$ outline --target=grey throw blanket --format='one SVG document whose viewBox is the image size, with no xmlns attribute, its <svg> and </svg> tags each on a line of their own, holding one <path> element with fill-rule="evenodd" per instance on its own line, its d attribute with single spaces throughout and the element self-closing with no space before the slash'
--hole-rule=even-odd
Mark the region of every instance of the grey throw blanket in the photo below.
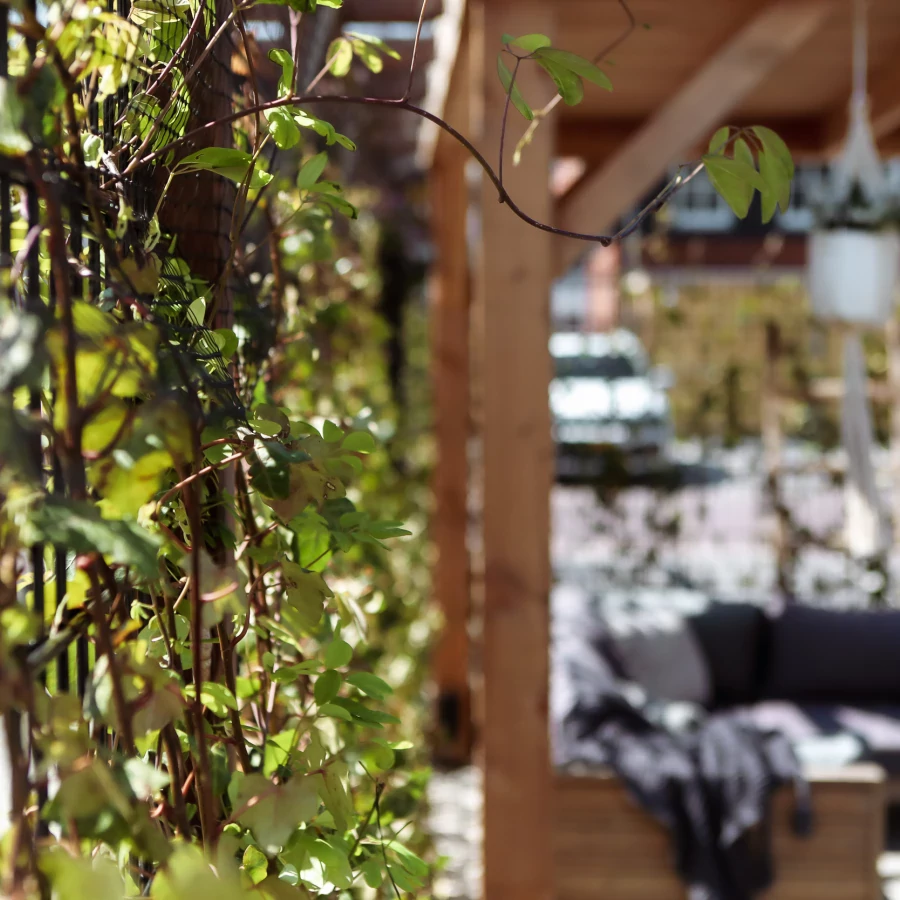
<svg viewBox="0 0 900 900">
<path fill-rule="evenodd" d="M 809 792 L 789 742 L 780 734 L 762 732 L 733 714 L 716 714 L 681 734 L 654 722 L 619 694 L 610 693 L 586 702 L 582 696 L 569 711 L 557 736 L 559 758 L 609 766 L 619 775 L 639 804 L 670 830 L 677 870 L 689 888 L 691 900 L 749 900 L 772 885 L 770 810 L 772 793 L 780 785 L 793 782 L 796 792 L 794 826 L 798 833 L 808 833 L 811 824 Z"/>
</svg>

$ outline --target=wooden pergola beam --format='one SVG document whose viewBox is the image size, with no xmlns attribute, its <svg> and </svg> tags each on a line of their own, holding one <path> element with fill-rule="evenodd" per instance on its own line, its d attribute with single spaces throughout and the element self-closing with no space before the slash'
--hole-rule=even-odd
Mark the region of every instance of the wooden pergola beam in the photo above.
<svg viewBox="0 0 900 900">
<path fill-rule="evenodd" d="M 551 772 L 548 713 L 549 625 L 549 505 L 553 460 L 548 398 L 550 375 L 548 303 L 552 276 L 553 236 L 526 225 L 498 201 L 496 188 L 482 175 L 480 236 L 475 270 L 476 303 L 482 317 L 479 338 L 482 407 L 483 539 L 482 689 L 480 696 L 480 754 L 484 776 L 484 897 L 490 900 L 548 900 L 554 895 Z M 485 124 L 479 142 L 488 159 L 496 159 L 500 149 L 499 127 L 507 99 L 497 75 L 497 56 L 503 34 L 543 33 L 553 38 L 559 3 L 543 0 L 470 0 L 472 54 L 479 54 L 479 76 L 474 85 L 484 110 L 474 116 Z M 528 212 L 545 221 L 552 213 L 549 177 L 555 128 L 539 128 L 519 167 L 510 167 L 505 183 L 512 196 L 527 197 Z M 525 96 L 540 97 L 548 88 L 539 67 L 523 67 L 519 78 Z M 522 131 L 511 128 L 506 149 L 514 147 Z"/>
<path fill-rule="evenodd" d="M 641 128 L 648 123 L 643 118 L 621 118 L 584 121 L 574 118 L 561 120 L 558 127 L 557 152 L 560 157 L 576 157 L 582 159 L 591 167 L 605 164 L 622 145 L 636 136 Z M 785 119 L 768 119 L 758 118 L 752 122 L 737 119 L 729 123 L 737 126 L 762 125 L 772 128 L 784 139 L 797 159 L 819 159 L 825 157 L 828 146 L 826 139 L 828 121 L 819 115 Z M 690 150 L 690 155 L 694 156 L 705 150 L 705 141 L 696 143 Z"/>
<path fill-rule="evenodd" d="M 470 763 L 473 736 L 469 665 L 470 571 L 468 547 L 468 461 L 470 433 L 469 347 L 470 269 L 467 236 L 469 197 L 465 172 L 468 152 L 444 132 L 440 132 L 430 170 L 433 232 L 437 255 L 431 283 L 431 333 L 433 397 L 437 454 L 433 481 L 435 509 L 432 519 L 432 537 L 438 554 L 433 573 L 433 590 L 443 621 L 432 656 L 432 671 L 437 697 L 433 757 L 444 766 Z M 463 128 L 467 125 L 469 104 L 468 49 L 464 42 L 456 58 L 445 116 Z"/>
<path fill-rule="evenodd" d="M 562 228 L 582 232 L 603 232 L 647 193 L 671 165 L 677 162 L 705 136 L 711 133 L 723 120 L 780 62 L 808 39 L 834 10 L 835 0 L 777 0 L 762 7 L 656 112 L 616 152 L 605 166 L 585 181 L 561 207 L 558 219 Z M 559 270 L 563 271 L 577 259 L 584 247 L 572 242 L 561 241 L 558 246 Z"/>
</svg>

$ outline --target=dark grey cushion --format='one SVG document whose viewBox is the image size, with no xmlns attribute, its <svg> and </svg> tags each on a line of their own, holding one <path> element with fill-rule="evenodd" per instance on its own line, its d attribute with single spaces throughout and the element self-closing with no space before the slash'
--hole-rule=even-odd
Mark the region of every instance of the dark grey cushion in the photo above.
<svg viewBox="0 0 900 900">
<path fill-rule="evenodd" d="M 714 603 L 701 613 L 687 619 L 696 636 L 706 659 L 712 682 L 713 702 L 715 706 L 727 706 L 751 703 L 759 697 L 769 620 L 759 607 L 745 603 Z"/>
<path fill-rule="evenodd" d="M 607 623 L 616 658 L 620 663 L 628 680 L 640 685 L 650 699 L 680 701 L 703 706 L 709 705 L 712 699 L 711 677 L 702 647 L 684 617 L 673 610 L 620 610 L 614 615 L 608 614 Z"/>
<path fill-rule="evenodd" d="M 764 690 L 766 697 L 808 703 L 867 705 L 900 703 L 900 610 L 868 611 L 829 610 L 791 604 L 772 622 L 768 671 Z"/>
</svg>

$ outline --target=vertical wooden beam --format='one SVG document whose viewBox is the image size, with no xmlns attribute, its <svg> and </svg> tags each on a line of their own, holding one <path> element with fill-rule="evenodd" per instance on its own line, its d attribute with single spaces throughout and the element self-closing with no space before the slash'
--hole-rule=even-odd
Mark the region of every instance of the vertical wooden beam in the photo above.
<svg viewBox="0 0 900 900">
<path fill-rule="evenodd" d="M 586 330 L 603 332 L 611 331 L 618 326 L 620 314 L 620 287 L 619 282 L 621 258 L 621 249 L 617 244 L 609 247 L 595 247 L 589 252 L 587 262 L 587 307 L 585 319 Z"/>
<path fill-rule="evenodd" d="M 781 400 L 779 367 L 783 354 L 781 334 L 778 324 L 769 318 L 764 325 L 765 355 L 762 390 L 761 426 L 765 468 L 766 472 L 765 493 L 775 520 L 775 531 L 773 538 L 776 560 L 776 582 L 783 599 L 788 599 L 792 596 L 794 555 L 792 549 L 790 514 L 782 495 L 783 439 L 781 420 Z"/>
<path fill-rule="evenodd" d="M 889 390 L 890 431 L 889 449 L 893 483 L 892 494 L 893 543 L 895 547 L 900 545 L 900 322 L 894 314 L 886 325 L 885 338 L 888 364 L 887 371 L 887 378 Z"/>
<path fill-rule="evenodd" d="M 439 764 L 462 765 L 470 761 L 472 741 L 472 715 L 469 680 L 469 650 L 470 572 L 467 542 L 468 440 L 470 433 L 469 408 L 469 312 L 470 278 L 467 236 L 468 196 L 465 169 L 468 156 L 464 148 L 441 132 L 431 168 L 432 220 L 437 259 L 432 286 L 432 344 L 435 426 L 437 454 L 434 478 L 435 507 L 432 532 L 438 554 L 433 573 L 434 592 L 444 620 L 432 660 L 432 671 L 437 690 L 436 731 L 432 753 Z M 466 128 L 469 86 L 466 52 L 460 52 L 452 79 L 446 117 Z"/>
<path fill-rule="evenodd" d="M 553 457 L 548 406 L 549 362 L 549 297 L 552 272 L 552 242 L 548 235 L 524 224 L 498 201 L 496 190 L 482 180 L 480 254 L 476 268 L 480 307 L 483 311 L 483 399 L 484 547 L 483 674 L 481 756 L 484 773 L 484 897 L 488 900 L 549 900 L 553 894 L 551 841 L 552 799 L 548 728 L 548 689 L 549 499 Z M 483 65 L 480 80 L 484 127 L 481 143 L 491 161 L 498 158 L 505 94 L 498 80 L 496 59 L 503 34 L 544 33 L 553 38 L 556 4 L 540 0 L 483 0 Z M 552 210 L 549 177 L 555 131 L 552 118 L 540 127 L 517 168 L 507 159 L 506 188 L 532 215 L 547 222 Z M 535 106 L 543 105 L 552 90 L 538 66 L 522 65 L 518 85 Z M 506 147 L 510 154 L 522 132 L 521 120 L 513 113 Z"/>
</svg>

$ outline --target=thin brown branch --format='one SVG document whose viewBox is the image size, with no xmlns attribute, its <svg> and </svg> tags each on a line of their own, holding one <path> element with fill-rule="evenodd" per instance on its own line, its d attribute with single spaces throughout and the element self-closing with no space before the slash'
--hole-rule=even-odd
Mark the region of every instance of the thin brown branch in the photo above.
<svg viewBox="0 0 900 900">
<path fill-rule="evenodd" d="M 102 595 L 100 580 L 93 566 L 87 569 L 95 596 L 89 607 L 95 624 L 98 649 L 107 659 L 116 718 L 116 731 L 127 754 L 131 756 L 136 754 L 132 716 L 132 712 L 126 699 L 120 662 L 115 653 L 107 616 L 100 599 Z"/>
<path fill-rule="evenodd" d="M 185 780 L 184 762 L 177 735 L 173 726 L 169 724 L 163 729 L 162 736 L 165 743 L 171 781 L 171 801 L 175 814 L 176 826 L 186 841 L 191 839 L 191 831 L 184 799 L 184 795 L 180 788 L 181 783 Z"/>
<path fill-rule="evenodd" d="M 516 81 L 522 60 L 520 57 L 516 57 L 516 62 L 511 77 L 509 86 L 507 90 L 501 124 L 498 166 L 498 180 L 501 186 L 503 185 L 504 166 L 505 144 L 507 130 L 508 118 L 513 93 L 516 88 Z"/>
<path fill-rule="evenodd" d="M 197 758 L 195 766 L 199 814 L 203 839 L 208 847 L 215 846 L 218 834 L 215 824 L 214 798 L 212 792 L 210 763 L 202 701 L 203 669 L 203 606 L 201 598 L 201 574 L 202 530 L 199 491 L 195 483 L 185 494 L 185 503 L 189 520 L 192 539 L 190 605 L 190 625 L 193 671 L 194 696 L 191 702 L 193 734 L 197 749 Z"/>
<path fill-rule="evenodd" d="M 306 105 L 322 103 L 374 106 L 408 112 L 431 122 L 443 130 L 466 149 L 478 163 L 497 190 L 499 202 L 506 204 L 516 216 L 536 229 L 559 236 L 607 246 L 633 232 L 639 223 L 610 235 L 577 232 L 556 227 L 536 219 L 528 214 L 509 196 L 492 166 L 474 144 L 459 131 L 437 115 L 406 101 L 344 95 L 305 95 L 280 98 L 260 105 L 260 111 L 291 105 Z M 198 137 L 211 129 L 240 119 L 255 112 L 254 108 L 247 108 L 193 130 L 181 138 L 173 141 L 139 161 L 135 160 L 135 165 L 147 165 L 182 143 Z"/>
<path fill-rule="evenodd" d="M 412 50 L 407 87 L 402 99 L 407 102 L 412 94 L 417 58 L 425 16 L 428 4 L 428 0 L 423 0 L 418 18 L 416 32 Z"/>
<path fill-rule="evenodd" d="M 627 0 L 617 0 L 628 20 L 628 23 L 620 34 L 600 51 L 593 59 L 594 64 L 599 64 L 612 52 L 628 39 L 637 26 L 637 21 L 629 5 Z M 541 109 L 534 112 L 534 118 L 518 144 L 514 153 L 514 160 L 518 158 L 522 151 L 531 141 L 536 130 L 542 121 L 561 103 L 562 97 L 558 94 Z"/>
<path fill-rule="evenodd" d="M 177 63 L 181 61 L 192 40 L 196 36 L 203 24 L 208 9 L 205 3 L 200 3 L 196 14 L 183 40 L 154 83 L 144 91 L 147 95 L 154 96 L 156 91 L 163 85 Z M 124 119 L 124 115 L 115 125 L 119 126 Z"/>
<path fill-rule="evenodd" d="M 158 501 L 154 517 L 158 518 L 165 503 L 182 490 L 200 478 L 212 472 L 227 466 L 236 461 L 244 458 L 251 453 L 252 449 L 230 455 L 219 462 L 210 464 L 200 469 L 196 472 L 186 477 L 164 493 Z M 232 440 L 228 443 L 238 443 Z"/>
<path fill-rule="evenodd" d="M 237 696 L 233 651 L 233 647 L 222 623 L 217 625 L 217 635 L 221 651 L 226 685 L 233 695 Z M 243 771 L 248 774 L 252 769 L 246 745 L 240 714 L 237 710 L 230 709 L 230 718 L 236 744 L 238 756 Z"/>
</svg>

